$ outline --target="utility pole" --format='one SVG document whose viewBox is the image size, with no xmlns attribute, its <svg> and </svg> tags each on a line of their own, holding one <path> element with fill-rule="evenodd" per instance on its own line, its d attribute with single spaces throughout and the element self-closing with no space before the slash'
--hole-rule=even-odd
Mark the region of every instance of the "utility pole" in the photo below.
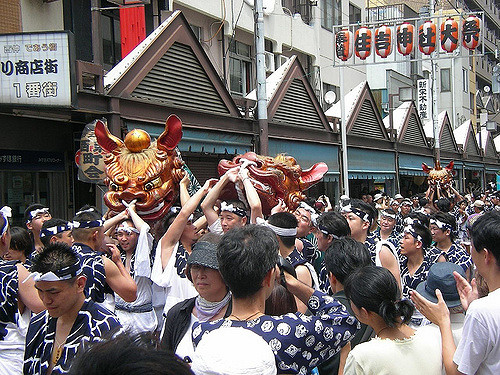
<svg viewBox="0 0 500 375">
<path fill-rule="evenodd" d="M 436 64 L 433 57 L 439 52 L 434 51 L 431 56 L 432 84 L 432 113 L 433 129 L 435 154 L 437 162 L 440 162 L 440 146 L 438 116 L 438 112 L 437 97 L 438 93 L 437 88 L 437 69 Z M 435 0 L 429 0 L 429 6 L 431 20 L 434 15 L 435 7 Z M 438 39 L 436 35 L 436 43 L 438 43 Z M 436 33 L 437 35 L 437 27 L 436 29 Z"/>
<path fill-rule="evenodd" d="M 263 10 L 263 0 L 255 0 L 254 7 L 255 33 L 256 66 L 256 71 L 257 85 L 256 89 L 257 97 L 257 115 L 259 126 L 259 153 L 262 155 L 268 155 L 268 126 L 267 107 L 266 84 L 265 57 L 264 17 Z"/>
<path fill-rule="evenodd" d="M 349 182 L 348 159 L 348 154 L 347 131 L 347 123 L 345 109 L 344 79 L 344 67 L 340 65 L 339 69 L 340 81 L 340 96 L 341 118 L 341 136 L 342 158 L 342 180 L 343 194 L 349 196 Z"/>
<path fill-rule="evenodd" d="M 91 27 L 92 43 L 93 63 L 99 65 L 103 65 L 103 49 L 102 44 L 101 21 L 101 12 L 100 14 L 101 0 L 91 0 Z"/>
</svg>

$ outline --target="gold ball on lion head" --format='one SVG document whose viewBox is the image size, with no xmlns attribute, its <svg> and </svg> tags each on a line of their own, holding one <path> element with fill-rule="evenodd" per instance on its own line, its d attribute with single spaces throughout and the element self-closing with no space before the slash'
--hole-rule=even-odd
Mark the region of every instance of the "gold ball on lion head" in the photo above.
<svg viewBox="0 0 500 375">
<path fill-rule="evenodd" d="M 149 147 L 151 143 L 151 139 L 149 135 L 146 131 L 139 129 L 134 129 L 127 134 L 124 141 L 126 148 L 132 152 L 139 152 Z"/>
</svg>

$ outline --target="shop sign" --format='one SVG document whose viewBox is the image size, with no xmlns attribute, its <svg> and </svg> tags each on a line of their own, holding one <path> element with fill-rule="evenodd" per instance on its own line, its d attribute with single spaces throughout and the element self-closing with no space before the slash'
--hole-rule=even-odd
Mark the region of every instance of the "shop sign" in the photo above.
<svg viewBox="0 0 500 375">
<path fill-rule="evenodd" d="M 30 151 L 20 150 L 0 150 L 0 170 L 24 170 L 47 171 L 64 171 L 65 167 L 64 154 L 55 152 Z"/>
<path fill-rule="evenodd" d="M 70 34 L 66 32 L 50 32 L 48 33 L 36 33 L 6 34 L 0 35 L 0 103 L 5 104 L 70 107 L 74 98 L 72 80 L 72 53 L 70 53 Z"/>
<path fill-rule="evenodd" d="M 430 119 L 430 92 L 429 87 L 430 87 L 428 79 L 421 79 L 417 81 L 417 106 L 419 115 L 421 119 Z"/>
</svg>

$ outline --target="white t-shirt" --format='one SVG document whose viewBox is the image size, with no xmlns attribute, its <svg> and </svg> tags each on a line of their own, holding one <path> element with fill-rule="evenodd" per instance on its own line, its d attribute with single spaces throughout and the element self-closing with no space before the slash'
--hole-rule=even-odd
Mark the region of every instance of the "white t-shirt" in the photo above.
<svg viewBox="0 0 500 375">
<path fill-rule="evenodd" d="M 194 352 L 194 345 L 192 339 L 192 328 L 195 322 L 199 321 L 197 317 L 191 314 L 190 324 L 188 329 L 176 348 L 175 354 L 184 359 L 187 355 L 192 361 Z"/>
<path fill-rule="evenodd" d="M 465 374 L 494 375 L 500 374 L 500 288 L 492 292 L 487 296 L 474 301 L 470 305 L 466 314 L 462 333 L 462 337 L 455 353 L 453 360 L 458 366 L 458 370 Z"/>
<path fill-rule="evenodd" d="M 361 375 L 365 374 L 390 375 L 397 375 L 401 374 L 410 375 L 441 375 L 442 367 L 442 356 L 440 346 L 440 333 L 426 327 L 422 327 L 410 338 L 403 340 L 399 340 L 381 339 L 376 337 L 367 342 L 359 344 L 349 353 L 344 370 L 344 375 Z"/>
</svg>

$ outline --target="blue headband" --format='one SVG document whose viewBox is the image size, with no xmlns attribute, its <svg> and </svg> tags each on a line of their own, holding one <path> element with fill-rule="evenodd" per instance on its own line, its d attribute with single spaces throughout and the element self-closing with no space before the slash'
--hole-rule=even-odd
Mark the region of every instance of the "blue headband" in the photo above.
<svg viewBox="0 0 500 375">
<path fill-rule="evenodd" d="M 77 257 L 76 262 L 70 266 L 64 267 L 58 270 L 44 273 L 36 272 L 31 273 L 23 282 L 26 282 L 29 278 L 33 278 L 35 282 L 40 281 L 62 281 L 71 279 L 81 274 L 82 272 L 80 261 Z"/>
<path fill-rule="evenodd" d="M 56 235 L 63 232 L 72 230 L 74 228 L 73 227 L 72 223 L 65 223 L 67 224 L 49 227 L 42 229 L 40 233 L 40 238 L 44 238 L 43 237 Z"/>
<path fill-rule="evenodd" d="M 417 240 L 423 243 L 423 240 L 421 236 L 417 234 L 415 230 L 411 225 L 406 225 L 404 229 L 404 233 L 407 233 L 414 237 Z"/>
<path fill-rule="evenodd" d="M 90 228 L 95 228 L 102 227 L 104 223 L 104 221 L 102 218 L 101 220 L 85 221 L 73 221 L 72 224 L 73 229 L 77 229 L 77 228 L 81 229 Z"/>
<path fill-rule="evenodd" d="M 237 207 L 233 204 L 227 204 L 227 202 L 223 201 L 221 204 L 220 211 L 222 212 L 224 211 L 231 212 L 241 217 L 245 217 L 247 216 L 246 211 L 238 207 Z"/>
<path fill-rule="evenodd" d="M 347 205 L 342 207 L 342 212 L 345 213 L 353 213 L 364 221 L 365 221 L 371 224 L 372 220 L 372 219 L 369 214 L 357 208 L 351 206 L 351 204 L 349 204 Z"/>
</svg>

